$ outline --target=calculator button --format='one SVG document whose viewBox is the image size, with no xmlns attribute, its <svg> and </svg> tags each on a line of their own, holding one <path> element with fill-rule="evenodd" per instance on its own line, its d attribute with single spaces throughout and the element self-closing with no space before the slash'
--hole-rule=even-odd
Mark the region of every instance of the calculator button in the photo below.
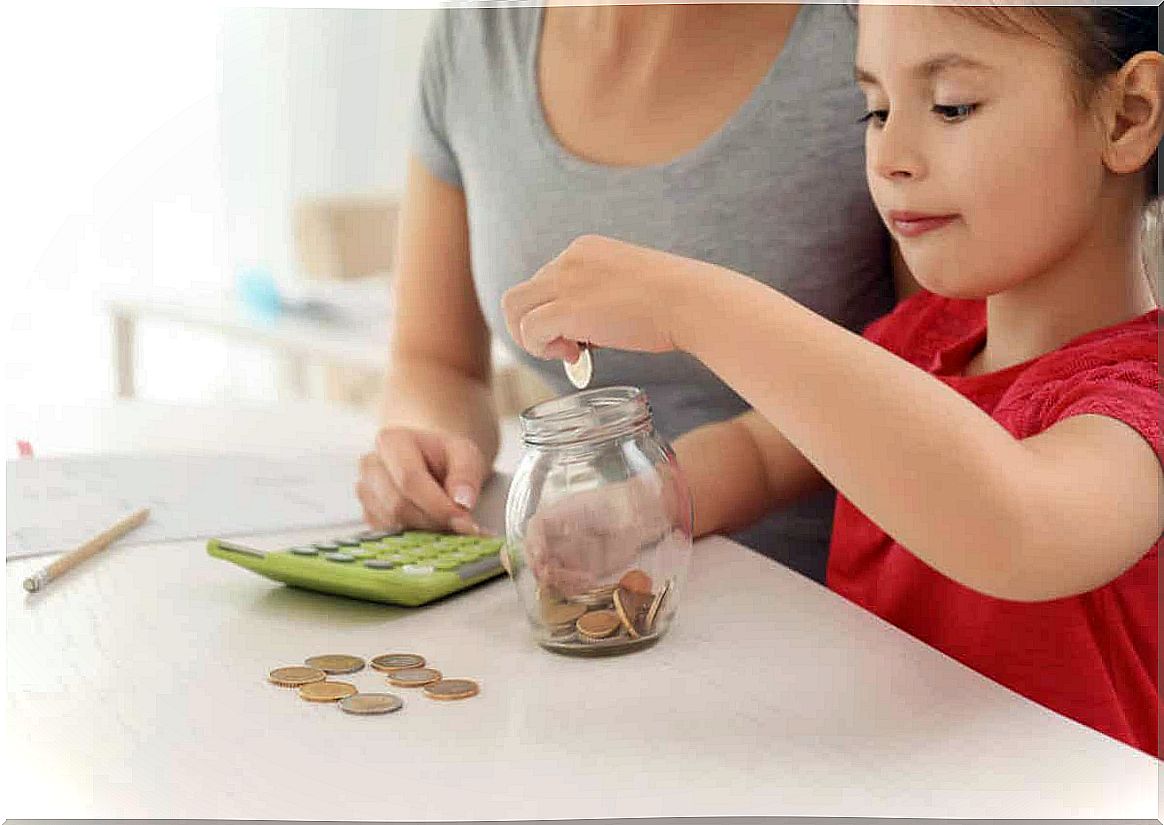
<svg viewBox="0 0 1164 825">
<path fill-rule="evenodd" d="M 463 580 L 471 579 L 502 568 L 499 555 L 493 555 L 487 558 L 463 565 L 457 569 L 458 576 Z"/>
<path fill-rule="evenodd" d="M 347 553 L 341 552 L 329 552 L 324 554 L 324 558 L 334 562 L 351 562 L 355 560 L 353 556 Z"/>
<path fill-rule="evenodd" d="M 339 545 L 331 542 L 322 542 L 320 543 L 315 543 L 314 547 L 320 551 L 329 552 L 334 552 L 340 549 Z"/>
<path fill-rule="evenodd" d="M 361 544 L 360 540 L 352 538 L 347 538 L 343 539 L 336 539 L 333 543 L 342 548 L 357 547 Z"/>
<path fill-rule="evenodd" d="M 291 547 L 290 552 L 297 555 L 308 556 L 316 555 L 319 551 L 314 546 L 306 546 Z"/>
<path fill-rule="evenodd" d="M 391 569 L 396 566 L 392 562 L 382 559 L 371 559 L 363 562 L 363 565 L 368 568 L 377 569 Z"/>
<path fill-rule="evenodd" d="M 373 530 L 369 530 L 357 534 L 352 538 L 358 541 L 379 541 L 386 538 L 399 535 L 402 531 L 399 530 L 393 531 Z"/>
<path fill-rule="evenodd" d="M 419 576 L 429 575 L 434 572 L 434 568 L 430 565 L 410 564 L 406 564 L 401 569 L 405 574 Z"/>
</svg>

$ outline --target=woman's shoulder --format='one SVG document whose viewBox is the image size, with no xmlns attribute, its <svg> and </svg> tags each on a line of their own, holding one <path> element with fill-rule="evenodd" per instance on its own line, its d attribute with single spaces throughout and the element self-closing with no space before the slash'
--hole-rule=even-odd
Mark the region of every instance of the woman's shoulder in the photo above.
<svg viewBox="0 0 1164 825">
<path fill-rule="evenodd" d="M 523 51 L 538 31 L 541 11 L 538 7 L 476 7 L 446 8 L 436 9 L 431 23 L 439 38 L 449 45 L 448 58 L 471 68 L 480 64 L 482 59 L 512 51 Z"/>
</svg>

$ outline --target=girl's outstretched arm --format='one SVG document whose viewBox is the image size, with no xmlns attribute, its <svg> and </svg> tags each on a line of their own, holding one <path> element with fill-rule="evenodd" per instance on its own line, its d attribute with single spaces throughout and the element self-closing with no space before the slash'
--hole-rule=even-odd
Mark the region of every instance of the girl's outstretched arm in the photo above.
<svg viewBox="0 0 1164 825">
<path fill-rule="evenodd" d="M 1021 441 L 947 385 L 875 344 L 832 323 L 759 282 L 720 267 L 600 237 L 577 240 L 531 280 L 509 291 L 503 303 L 514 340 L 537 356 L 570 359 L 577 355 L 576 341 L 639 351 L 687 350 L 730 385 L 827 479 L 878 525 L 925 562 L 960 583 L 996 597 L 1032 601 L 1069 596 L 1108 582 L 1136 561 L 1160 537 L 1164 476 L 1154 451 L 1132 428 L 1111 418 L 1089 415 L 1066 419 L 1036 437 Z M 750 496 L 739 512 L 756 503 Z"/>
<path fill-rule="evenodd" d="M 996 597 L 1034 601 L 1074 595 L 1104 584 L 1131 566 L 1160 536 L 1164 474 L 1152 448 L 1131 426 L 1097 414 L 1068 418 L 1034 437 L 1019 441 L 984 412 L 947 385 L 877 345 L 834 324 L 750 278 L 721 270 L 721 277 L 707 279 L 690 297 L 675 303 L 674 344 L 699 358 L 777 427 L 854 505 L 922 560 L 956 581 Z"/>
</svg>

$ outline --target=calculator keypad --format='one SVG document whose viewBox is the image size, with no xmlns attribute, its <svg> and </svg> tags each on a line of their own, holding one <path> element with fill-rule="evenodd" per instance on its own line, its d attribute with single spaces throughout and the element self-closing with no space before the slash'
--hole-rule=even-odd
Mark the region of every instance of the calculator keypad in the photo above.
<svg viewBox="0 0 1164 825">
<path fill-rule="evenodd" d="M 361 534 L 290 548 L 288 552 L 305 557 L 315 555 L 330 562 L 343 563 L 358 561 L 363 568 L 375 571 L 396 571 L 411 577 L 424 577 L 434 573 L 455 572 L 463 582 L 500 568 L 499 553 L 502 543 L 500 539 L 412 531 L 397 533 L 368 531 Z"/>
</svg>

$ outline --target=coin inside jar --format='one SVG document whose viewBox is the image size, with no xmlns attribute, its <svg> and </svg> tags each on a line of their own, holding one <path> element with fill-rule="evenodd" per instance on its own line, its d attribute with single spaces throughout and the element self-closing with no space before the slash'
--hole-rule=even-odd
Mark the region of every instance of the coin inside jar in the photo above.
<svg viewBox="0 0 1164 825">
<path fill-rule="evenodd" d="M 357 693 L 339 700 L 339 706 L 344 712 L 360 715 L 368 715 L 389 713 L 400 709 L 403 705 L 403 701 L 396 694 L 384 693 Z"/>
<path fill-rule="evenodd" d="M 621 623 L 617 614 L 611 610 L 600 610 L 587 613 L 577 620 L 576 626 L 579 633 L 590 638 L 604 638 L 609 636 L 617 630 Z"/>
<path fill-rule="evenodd" d="M 655 597 L 647 613 L 643 623 L 644 631 L 646 634 L 652 632 L 656 621 L 671 587 L 671 582 L 669 579 L 660 591 Z"/>
<path fill-rule="evenodd" d="M 650 596 L 652 593 L 653 583 L 650 576 L 642 570 L 636 569 L 629 571 L 623 575 L 618 584 L 619 587 L 629 591 Z"/>
<path fill-rule="evenodd" d="M 643 626 L 642 619 L 651 604 L 651 597 L 622 588 L 617 588 L 613 595 L 613 603 L 615 611 L 624 629 L 631 638 L 640 638 L 639 627 Z"/>
<path fill-rule="evenodd" d="M 394 671 L 388 674 L 388 679 L 391 684 L 402 687 L 418 687 L 440 681 L 442 677 L 440 672 L 431 668 L 408 668 Z"/>
<path fill-rule="evenodd" d="M 430 698 L 442 700 L 452 700 L 468 698 L 476 695 L 479 691 L 479 686 L 475 681 L 467 679 L 442 679 L 441 681 L 423 686 L 424 693 Z"/>
<path fill-rule="evenodd" d="M 584 605 L 590 608 L 610 607 L 612 603 L 612 594 L 617 585 L 607 585 L 601 587 L 593 588 L 580 594 L 569 597 L 570 602 Z"/>
<path fill-rule="evenodd" d="M 299 696 L 307 701 L 322 702 L 333 702 L 353 695 L 358 692 L 356 687 L 350 683 L 334 681 L 321 681 L 303 685 L 299 689 Z"/>
<path fill-rule="evenodd" d="M 305 660 L 305 664 L 322 670 L 329 674 L 344 674 L 357 672 L 365 666 L 364 660 L 360 657 L 344 654 L 327 654 L 311 657 Z"/>
<path fill-rule="evenodd" d="M 326 680 L 326 673 L 319 668 L 302 666 L 288 666 L 274 669 L 268 675 L 268 680 L 274 684 L 284 687 L 299 687 L 305 684 Z"/>
<path fill-rule="evenodd" d="M 414 654 L 385 654 L 374 657 L 371 661 L 372 668 L 384 672 L 390 672 L 404 669 L 425 667 L 426 661 L 422 656 Z"/>
<path fill-rule="evenodd" d="M 574 603 L 542 603 L 541 608 L 541 615 L 543 623 L 549 626 L 556 626 L 572 624 L 586 613 L 586 605 Z"/>
<path fill-rule="evenodd" d="M 579 390 L 585 389 L 589 384 L 592 377 L 593 366 L 589 346 L 585 343 L 579 343 L 580 350 L 579 357 L 572 363 L 567 361 L 563 362 L 566 374 L 572 385 Z"/>
</svg>

